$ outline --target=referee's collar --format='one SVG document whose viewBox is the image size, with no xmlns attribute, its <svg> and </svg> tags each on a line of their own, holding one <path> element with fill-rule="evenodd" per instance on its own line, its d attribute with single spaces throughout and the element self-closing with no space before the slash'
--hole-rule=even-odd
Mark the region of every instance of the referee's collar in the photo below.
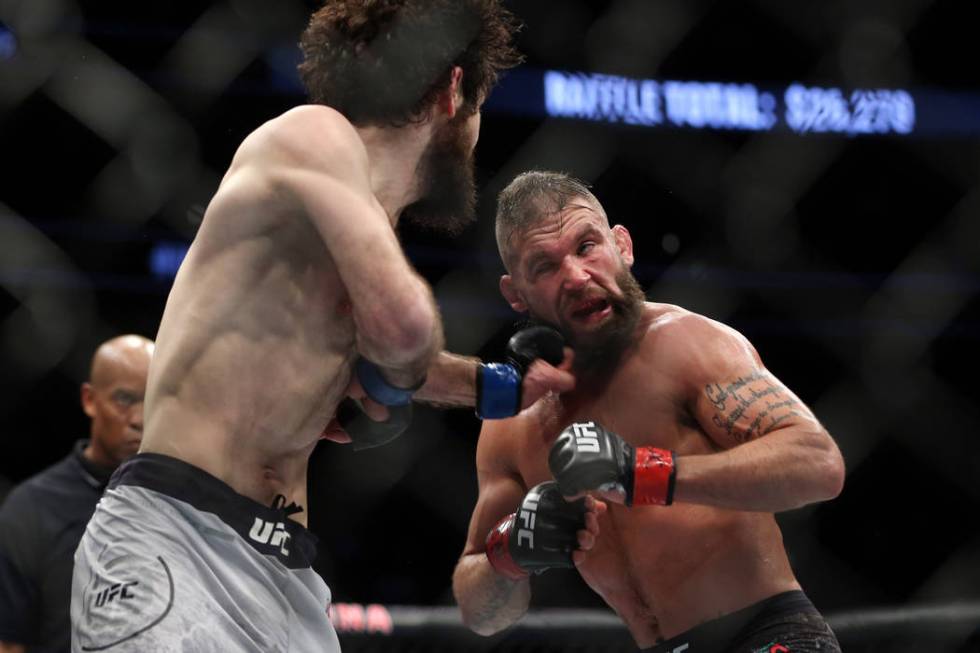
<svg viewBox="0 0 980 653">
<path fill-rule="evenodd" d="M 76 460 L 80 465 L 83 478 L 89 485 L 96 489 L 103 490 L 106 486 L 114 470 L 113 468 L 103 466 L 95 463 L 84 456 L 84 451 L 89 443 L 89 439 L 81 439 L 76 442 L 73 450 L 73 454 Z"/>
</svg>

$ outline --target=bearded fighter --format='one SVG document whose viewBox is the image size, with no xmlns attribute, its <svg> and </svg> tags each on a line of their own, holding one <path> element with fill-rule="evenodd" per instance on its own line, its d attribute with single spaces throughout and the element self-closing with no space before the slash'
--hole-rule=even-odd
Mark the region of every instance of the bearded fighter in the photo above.
<svg viewBox="0 0 980 653">
<path fill-rule="evenodd" d="M 515 364 L 482 365 L 442 353 L 442 327 L 430 289 L 405 258 L 393 229 L 402 219 L 452 231 L 469 222 L 474 212 L 472 158 L 480 122 L 479 108 L 500 71 L 519 61 L 512 44 L 515 19 L 494 0 L 337 0 L 314 13 L 300 43 L 305 58 L 299 69 L 312 101 L 264 123 L 243 141 L 209 206 L 168 298 L 146 389 L 142 451 L 115 473 L 76 552 L 72 599 L 73 651 L 338 651 L 338 639 L 327 617 L 330 590 L 310 566 L 317 547 L 306 527 L 307 460 L 320 437 L 376 446 L 405 429 L 412 396 L 446 404 L 479 405 L 485 417 L 509 415 L 542 394 L 552 381 L 568 385 L 570 372 L 537 361 L 533 334 L 515 344 Z M 354 415 L 342 424 L 334 418 L 342 399 L 360 399 Z"/>
<path fill-rule="evenodd" d="M 518 620 L 531 602 L 530 574 L 558 567 L 576 567 L 584 580 L 622 619 L 640 648 L 663 653 L 810 651 L 840 651 L 835 636 L 804 593 L 792 570 L 773 514 L 833 498 L 841 491 L 845 471 L 838 447 L 807 406 L 764 366 L 753 345 L 735 330 L 678 306 L 649 302 L 629 271 L 634 259 L 631 235 L 621 224 L 611 227 L 601 204 L 581 182 L 560 173 L 532 172 L 519 176 L 500 194 L 496 223 L 497 243 L 507 271 L 500 281 L 501 291 L 513 308 L 560 330 L 574 350 L 575 389 L 545 397 L 513 418 L 483 423 L 477 454 L 479 493 L 463 553 L 454 573 L 454 590 L 465 624 L 482 635 L 495 633 Z"/>
</svg>

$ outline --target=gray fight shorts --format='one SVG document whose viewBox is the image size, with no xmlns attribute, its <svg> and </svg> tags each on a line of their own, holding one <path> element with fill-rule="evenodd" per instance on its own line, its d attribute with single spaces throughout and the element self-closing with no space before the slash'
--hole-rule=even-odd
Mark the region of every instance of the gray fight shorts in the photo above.
<svg viewBox="0 0 980 653">
<path fill-rule="evenodd" d="M 316 537 L 288 517 L 289 508 L 265 506 L 234 492 L 228 485 L 190 464 L 159 454 L 139 454 L 117 469 L 76 551 L 71 601 L 72 653 L 96 651 L 154 653 L 159 651 L 206 652 L 339 652 L 338 638 L 326 614 L 331 596 L 325 582 L 309 567 L 316 551 Z"/>
</svg>

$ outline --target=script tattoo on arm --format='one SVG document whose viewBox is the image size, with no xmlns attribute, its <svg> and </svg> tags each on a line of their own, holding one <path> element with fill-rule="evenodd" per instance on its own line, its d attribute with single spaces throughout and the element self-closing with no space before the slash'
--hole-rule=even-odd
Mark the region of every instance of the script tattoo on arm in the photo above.
<svg viewBox="0 0 980 653">
<path fill-rule="evenodd" d="M 771 432 L 783 422 L 794 416 L 802 418 L 806 410 L 787 388 L 767 372 L 757 371 L 724 384 L 712 383 L 705 386 L 704 393 L 716 412 L 712 416 L 712 422 L 738 443 L 743 443 Z"/>
</svg>

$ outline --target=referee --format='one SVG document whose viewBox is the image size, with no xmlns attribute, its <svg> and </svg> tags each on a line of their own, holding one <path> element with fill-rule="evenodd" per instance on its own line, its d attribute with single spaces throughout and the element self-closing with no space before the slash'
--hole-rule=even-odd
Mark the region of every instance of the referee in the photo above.
<svg viewBox="0 0 980 653">
<path fill-rule="evenodd" d="M 93 356 L 89 380 L 81 385 L 81 406 L 91 421 L 90 438 L 79 440 L 65 458 L 13 488 L 0 507 L 0 653 L 60 653 L 70 651 L 70 627 L 69 610 L 74 552 L 107 482 L 117 466 L 138 450 L 142 434 L 143 402 L 148 369 L 154 344 L 143 336 L 123 335 L 103 343 Z"/>
</svg>

